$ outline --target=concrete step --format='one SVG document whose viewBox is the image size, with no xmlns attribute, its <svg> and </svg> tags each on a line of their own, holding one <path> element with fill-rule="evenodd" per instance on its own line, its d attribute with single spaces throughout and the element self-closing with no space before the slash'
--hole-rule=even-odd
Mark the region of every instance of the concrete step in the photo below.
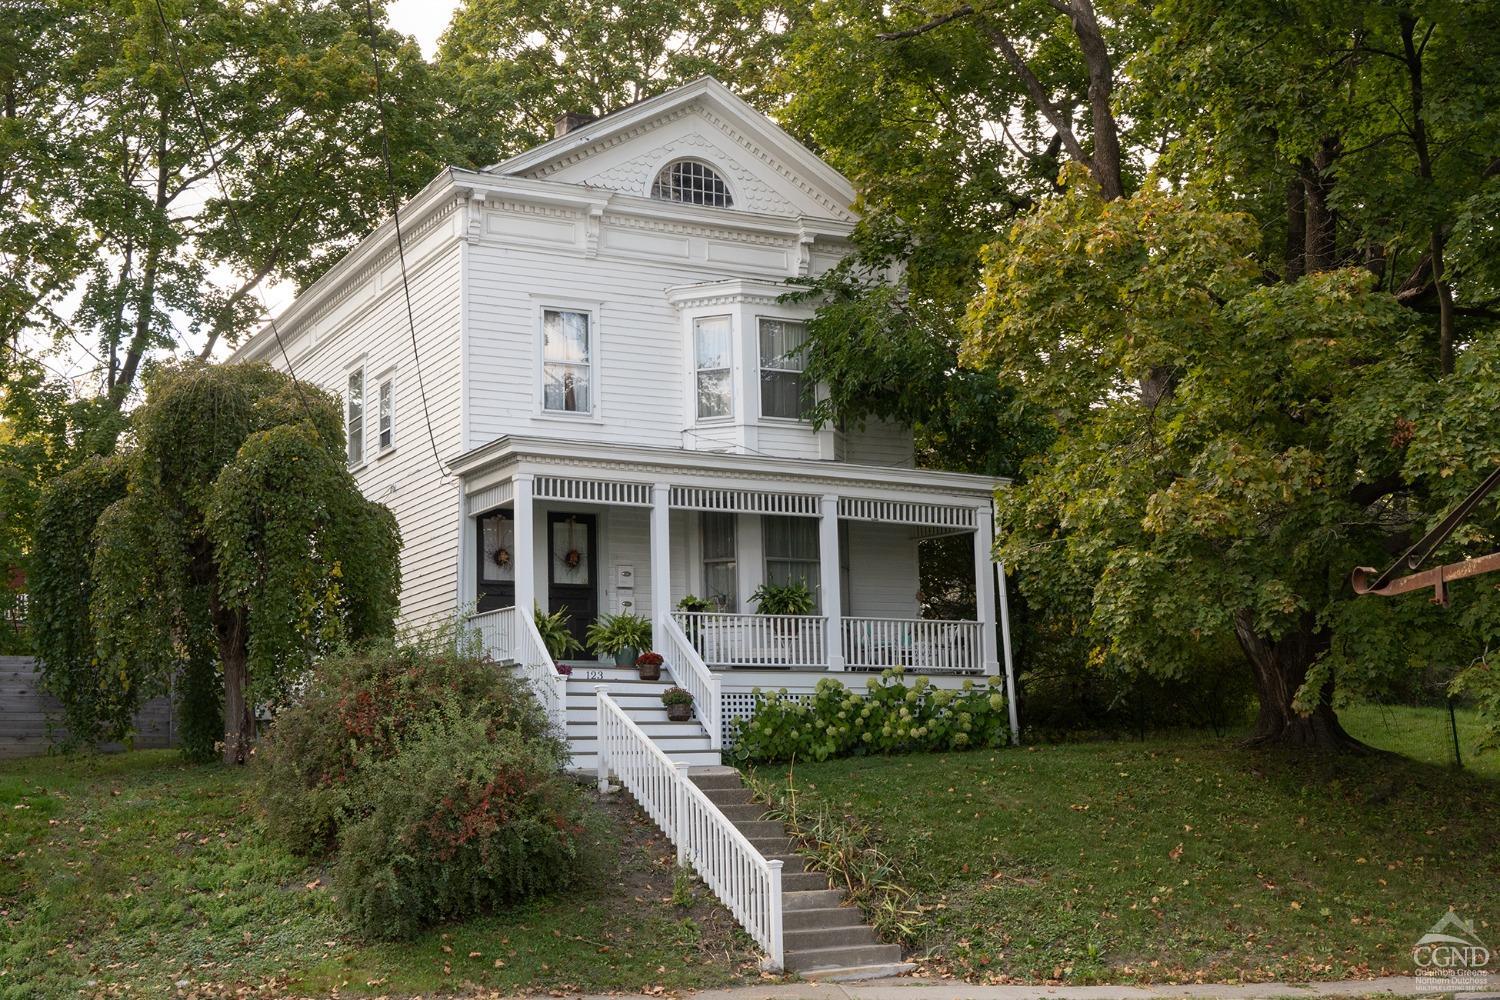
<svg viewBox="0 0 1500 1000">
<path fill-rule="evenodd" d="M 730 804 L 716 804 L 722 813 L 733 822 L 760 820 L 765 814 L 765 808 L 761 803 L 747 802 Z"/>
<path fill-rule="evenodd" d="M 914 971 L 917 966 L 913 963 L 901 961 L 862 966 L 805 971 L 801 974 L 803 979 L 813 982 L 836 982 L 878 980 L 902 975 Z"/>
<path fill-rule="evenodd" d="M 785 854 L 781 855 L 763 855 L 769 860 L 780 860 L 783 864 L 783 875 L 804 872 L 806 868 L 807 859 L 797 854 Z"/>
<path fill-rule="evenodd" d="M 662 736 L 678 736 L 688 733 L 707 736 L 702 727 L 697 721 L 682 722 L 674 722 L 667 720 L 664 712 L 657 713 L 660 718 L 643 717 L 631 711 L 628 716 L 651 738 Z M 570 715 L 567 721 L 567 735 L 571 738 L 590 739 L 597 738 L 597 720 L 591 715 L 584 719 L 575 719 Z"/>
<path fill-rule="evenodd" d="M 828 889 L 830 884 L 827 874 L 818 872 L 807 872 L 787 873 L 784 870 L 782 878 L 783 892 L 810 891 Z"/>
<path fill-rule="evenodd" d="M 841 973 L 859 967 L 902 964 L 902 955 L 900 947 L 894 944 L 868 944 L 793 952 L 789 949 L 785 954 L 785 964 L 787 969 L 806 976 L 810 973 L 827 972 Z"/>
<path fill-rule="evenodd" d="M 655 744 L 671 758 L 681 752 L 710 752 L 711 748 L 706 736 L 674 738 L 661 737 L 654 740 Z M 593 756 L 599 752 L 599 744 L 597 740 L 569 740 L 569 749 L 575 756 L 582 755 Z"/>
<path fill-rule="evenodd" d="M 667 756 L 676 763 L 685 763 L 691 766 L 721 766 L 722 759 L 719 751 L 703 750 L 686 751 L 666 750 Z M 582 753 L 575 749 L 570 760 L 570 770 L 592 773 L 597 771 L 597 754 L 591 750 Z"/>
<path fill-rule="evenodd" d="M 787 910 L 783 911 L 783 927 L 785 932 L 834 927 L 858 926 L 862 924 L 862 915 L 858 909 L 852 906 L 836 906 L 834 907 Z"/>
<path fill-rule="evenodd" d="M 751 803 L 753 797 L 750 789 L 741 786 L 739 787 L 711 788 L 703 789 L 708 799 L 721 807 L 729 805 Z"/>
<path fill-rule="evenodd" d="M 793 844 L 789 837 L 782 836 L 778 837 L 747 837 L 752 846 L 764 856 L 769 857 L 779 855 L 785 855 L 793 852 Z"/>
<path fill-rule="evenodd" d="M 787 953 L 873 945 L 880 943 L 872 928 L 863 924 L 854 924 L 839 926 L 828 926 L 784 931 L 784 946 Z"/>
<path fill-rule="evenodd" d="M 783 912 L 790 912 L 795 910 L 824 909 L 842 906 L 844 896 L 840 890 L 825 889 L 809 891 L 787 891 L 783 893 Z"/>
<path fill-rule="evenodd" d="M 715 768 L 694 769 L 689 771 L 689 778 L 702 789 L 706 791 L 712 789 L 737 788 L 743 788 L 743 781 L 739 771 L 733 768 L 723 766 Z"/>
<path fill-rule="evenodd" d="M 748 839 L 774 838 L 785 834 L 784 825 L 778 821 L 764 820 L 740 820 L 733 823 Z"/>
</svg>

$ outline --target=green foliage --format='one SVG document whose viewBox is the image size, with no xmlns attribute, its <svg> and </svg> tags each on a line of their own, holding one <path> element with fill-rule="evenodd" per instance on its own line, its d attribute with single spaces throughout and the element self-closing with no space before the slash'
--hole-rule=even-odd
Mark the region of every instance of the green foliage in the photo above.
<svg viewBox="0 0 1500 1000">
<path fill-rule="evenodd" d="M 1005 746 L 1009 739 L 1008 715 L 998 676 L 981 686 L 966 678 L 961 691 L 933 687 L 927 677 L 917 676 L 909 686 L 898 668 L 867 679 L 864 692 L 848 689 L 832 678 L 821 678 L 811 698 L 799 699 L 784 692 L 755 692 L 755 707 L 749 717 L 736 720 L 731 733 L 729 755 L 744 763 L 793 760 L 825 760 L 839 756 L 941 751 Z"/>
<path fill-rule="evenodd" d="M 30 582 L 32 625 L 45 688 L 61 702 L 71 742 L 82 746 L 125 736 L 142 692 L 130 674 L 100 671 L 90 609 L 95 587 L 90 572 L 96 546 L 94 527 L 103 513 L 125 495 L 126 475 L 122 459 L 92 458 L 54 480 L 39 500 L 35 555 Z"/>
<path fill-rule="evenodd" d="M 566 748 L 522 683 L 468 652 L 452 633 L 442 632 L 432 636 L 335 655 L 321 660 L 294 702 L 278 713 L 259 758 L 259 793 L 272 835 L 298 853 L 318 856 L 334 849 L 343 826 L 368 816 L 369 805 L 359 784 L 361 770 L 395 756 L 410 726 L 434 714 L 451 694 L 474 715 L 498 729 L 514 730 L 557 770 L 567 762 Z"/>
<path fill-rule="evenodd" d="M 713 602 L 707 599 L 698 597 L 689 593 L 677 602 L 677 609 L 689 612 L 707 612 L 714 608 Z"/>
<path fill-rule="evenodd" d="M 475 915 L 575 884 L 590 863 L 581 850 L 586 814 L 580 787 L 561 775 L 552 746 L 497 723 L 450 691 L 445 693 L 436 708 L 416 717 L 395 740 L 394 753 L 379 760 L 358 758 L 356 790 L 368 812 L 342 829 L 332 880 L 341 905 L 357 931 L 365 937 L 403 938 L 430 924 Z"/>
<path fill-rule="evenodd" d="M 764 581 L 749 597 L 749 601 L 756 606 L 757 613 L 768 615 L 808 615 L 813 612 L 815 605 L 813 595 L 805 583 L 799 580 L 780 585 Z"/>
<path fill-rule="evenodd" d="M 553 122 L 564 113 L 603 115 L 705 75 L 714 75 L 751 101 L 768 105 L 763 83 L 776 64 L 783 24 L 781 10 L 774 4 L 736 0 L 695 0 L 689 3 L 643 0 L 625 5 L 586 0 L 559 5 L 523 0 L 466 0 L 457 10 L 439 48 L 436 70 L 454 107 L 453 134 L 465 154 L 475 164 L 493 163 L 553 137 Z"/>
<path fill-rule="evenodd" d="M 586 632 L 586 643 L 589 649 L 600 655 L 610 655 L 626 649 L 649 650 L 652 638 L 651 622 L 645 617 L 628 612 L 618 614 L 604 614 L 590 624 Z"/>
<path fill-rule="evenodd" d="M 580 651 L 584 648 L 572 634 L 569 628 L 570 615 L 564 606 L 553 612 L 545 614 L 537 604 L 534 608 L 534 620 L 539 633 L 550 656 L 555 660 L 561 659 L 571 653 Z"/>
<path fill-rule="evenodd" d="M 693 695 L 685 689 L 673 686 L 664 690 L 659 698 L 664 706 L 677 705 L 692 705 L 694 701 Z"/>
</svg>

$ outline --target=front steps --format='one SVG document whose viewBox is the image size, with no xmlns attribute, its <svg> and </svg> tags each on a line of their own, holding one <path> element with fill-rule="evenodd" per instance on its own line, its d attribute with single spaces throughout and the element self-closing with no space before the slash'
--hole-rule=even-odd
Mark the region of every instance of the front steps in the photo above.
<svg viewBox="0 0 1500 1000">
<path fill-rule="evenodd" d="M 881 944 L 856 907 L 847 904 L 843 891 L 830 888 L 827 876 L 806 870 L 806 859 L 797 853 L 782 824 L 764 818 L 764 807 L 754 802 L 738 771 L 727 767 L 691 768 L 688 776 L 765 857 L 782 861 L 784 963 L 786 970 L 809 980 L 848 980 L 882 978 L 910 971 L 915 967 L 903 961 L 899 944 Z"/>
<path fill-rule="evenodd" d="M 672 684 L 665 670 L 659 682 L 642 682 L 635 667 L 621 668 L 592 661 L 567 661 L 572 670 L 566 686 L 566 738 L 572 753 L 571 769 L 591 772 L 597 769 L 598 751 L 597 708 L 595 686 L 603 684 L 622 709 L 673 762 L 700 766 L 718 766 L 721 762 L 720 752 L 712 750 L 707 733 L 696 719 L 683 723 L 669 721 L 659 696 Z"/>
</svg>

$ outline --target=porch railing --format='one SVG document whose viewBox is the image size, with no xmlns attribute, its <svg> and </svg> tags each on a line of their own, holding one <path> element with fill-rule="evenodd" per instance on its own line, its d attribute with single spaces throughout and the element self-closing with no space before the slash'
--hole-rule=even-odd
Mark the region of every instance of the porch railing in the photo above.
<svg viewBox="0 0 1500 1000">
<path fill-rule="evenodd" d="M 711 749 L 719 750 L 722 746 L 720 681 L 718 677 L 712 673 L 677 621 L 668 616 L 655 627 L 658 648 L 664 655 L 667 668 L 675 683 L 693 695 L 693 712 L 709 735 Z"/>
<path fill-rule="evenodd" d="M 704 661 L 711 666 L 823 669 L 827 663 L 825 635 L 826 621 L 822 616 L 772 615 L 677 611 L 672 616 Z"/>
<path fill-rule="evenodd" d="M 519 675 L 524 678 L 545 710 L 549 719 L 559 732 L 566 733 L 566 676 L 559 673 L 539 633 L 530 610 L 516 608 L 515 613 L 515 651 L 514 658 Z"/>
<path fill-rule="evenodd" d="M 469 620 L 470 626 L 478 633 L 484 654 L 494 661 L 510 661 L 515 658 L 516 610 L 513 606 L 473 615 Z"/>
<path fill-rule="evenodd" d="M 982 624 L 974 621 L 847 617 L 842 620 L 844 656 L 847 668 L 854 670 L 882 669 L 899 666 L 925 672 L 983 673 Z"/>
<path fill-rule="evenodd" d="M 690 865 L 766 953 L 773 968 L 780 969 L 784 963 L 782 917 L 782 861 L 766 859 L 687 776 L 686 765 L 675 765 L 612 699 L 603 686 L 595 687 L 598 718 L 598 778 L 601 791 L 607 788 L 608 775 L 612 772 L 676 846 L 679 864 Z"/>
</svg>

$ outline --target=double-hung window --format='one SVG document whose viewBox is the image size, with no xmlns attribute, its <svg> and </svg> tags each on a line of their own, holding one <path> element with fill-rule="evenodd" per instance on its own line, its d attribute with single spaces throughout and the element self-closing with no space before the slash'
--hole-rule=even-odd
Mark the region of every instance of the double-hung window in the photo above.
<svg viewBox="0 0 1500 1000">
<path fill-rule="evenodd" d="M 379 382 L 377 394 L 377 432 L 378 450 L 383 453 L 395 447 L 395 407 L 394 376 L 387 376 Z"/>
<path fill-rule="evenodd" d="M 768 583 L 780 586 L 801 582 L 816 596 L 819 589 L 819 523 L 816 518 L 775 515 L 763 515 L 763 539 L 765 558 L 765 578 Z"/>
<path fill-rule="evenodd" d="M 732 513 L 702 512 L 701 519 L 702 551 L 704 586 L 704 592 L 720 611 L 733 612 L 738 611 L 736 544 L 736 515 Z"/>
<path fill-rule="evenodd" d="M 708 419 L 731 416 L 732 411 L 731 367 L 732 335 L 731 321 L 728 316 L 701 317 L 693 321 L 695 368 L 696 411 L 698 419 Z"/>
<path fill-rule="evenodd" d="M 758 322 L 761 387 L 761 415 L 767 418 L 804 419 L 807 415 L 810 402 L 803 375 L 804 367 L 803 353 L 806 342 L 806 328 L 804 323 L 761 317 Z"/>
<path fill-rule="evenodd" d="M 592 414 L 594 405 L 592 329 L 590 313 L 550 308 L 543 310 L 543 408 L 546 412 Z"/>
<path fill-rule="evenodd" d="M 346 400 L 346 424 L 347 458 L 349 465 L 356 466 L 363 463 L 365 450 L 364 429 L 364 369 L 361 367 L 349 373 Z"/>
</svg>

